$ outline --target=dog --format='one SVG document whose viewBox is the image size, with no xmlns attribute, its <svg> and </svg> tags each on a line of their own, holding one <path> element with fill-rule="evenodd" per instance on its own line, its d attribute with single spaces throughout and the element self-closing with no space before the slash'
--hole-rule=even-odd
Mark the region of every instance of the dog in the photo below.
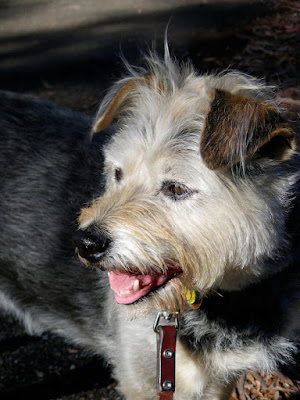
<svg viewBox="0 0 300 400">
<path fill-rule="evenodd" d="M 156 398 L 156 335 L 151 328 L 157 312 L 177 313 L 179 320 L 176 345 L 176 385 L 174 395 L 175 400 L 227 399 L 236 380 L 246 369 L 273 370 L 281 363 L 290 362 L 297 348 L 296 338 L 288 334 L 286 326 L 296 318 L 299 295 L 299 184 L 299 157 L 297 153 L 295 133 L 283 118 L 270 90 L 259 81 L 241 73 L 229 71 L 215 75 L 198 75 L 192 65 L 174 62 L 167 51 L 163 60 L 153 53 L 146 57 L 146 68 L 128 68 L 128 74 L 113 85 L 104 98 L 94 121 L 85 116 L 26 95 L 1 92 L 0 197 L 0 265 L 1 269 L 0 302 L 3 310 L 12 313 L 24 323 L 29 333 L 36 334 L 49 330 L 106 358 L 111 365 L 121 393 L 129 400 L 152 400 Z"/>
</svg>

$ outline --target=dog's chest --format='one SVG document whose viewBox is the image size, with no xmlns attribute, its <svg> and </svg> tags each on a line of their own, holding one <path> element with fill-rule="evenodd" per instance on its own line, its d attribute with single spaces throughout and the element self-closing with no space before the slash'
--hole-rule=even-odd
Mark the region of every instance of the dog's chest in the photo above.
<svg viewBox="0 0 300 400">
<path fill-rule="evenodd" d="M 208 379 L 206 375 L 205 370 L 199 356 L 196 355 L 190 350 L 183 345 L 180 340 L 177 340 L 176 349 L 176 389 L 177 393 L 183 393 L 184 398 L 188 398 L 192 399 L 195 393 L 203 393 L 205 387 Z"/>
</svg>

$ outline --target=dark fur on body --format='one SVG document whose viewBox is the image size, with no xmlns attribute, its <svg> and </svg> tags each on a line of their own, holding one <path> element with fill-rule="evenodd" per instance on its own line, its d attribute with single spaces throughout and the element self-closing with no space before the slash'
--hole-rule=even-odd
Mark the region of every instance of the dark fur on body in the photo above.
<svg viewBox="0 0 300 400">
<path fill-rule="evenodd" d="M 155 391 L 155 335 L 152 331 L 153 314 L 129 322 L 123 315 L 123 307 L 115 306 L 112 293 L 108 286 L 107 274 L 99 270 L 86 268 L 75 255 L 72 237 L 77 228 L 76 220 L 80 209 L 88 202 L 101 195 L 103 185 L 101 148 L 112 134 L 111 128 L 91 139 L 89 134 L 91 122 L 87 117 L 23 95 L 1 92 L 0 103 L 1 128 L 0 135 L 0 297 L 2 307 L 24 321 L 30 332 L 35 333 L 50 330 L 105 356 L 116 368 L 116 375 L 119 381 L 126 380 L 124 365 L 137 370 L 137 384 L 146 394 L 149 387 Z M 222 364 L 222 354 L 239 351 L 242 357 L 247 357 L 247 350 L 258 345 L 264 349 L 275 366 L 280 361 L 287 362 L 293 350 L 291 343 L 284 341 L 282 331 L 287 331 L 286 326 L 295 316 L 295 305 L 299 298 L 298 288 L 299 232 L 294 227 L 299 218 L 297 197 L 293 202 L 294 211 L 291 211 L 290 246 L 281 256 L 284 268 L 277 273 L 239 291 L 220 291 L 204 299 L 201 308 L 197 310 L 185 309 L 182 317 L 179 338 L 189 353 L 203 354 L 204 360 L 212 351 L 219 355 Z M 220 372 L 207 386 L 214 385 L 217 381 L 222 386 L 232 382 L 246 367 L 228 370 L 220 363 Z M 135 398 L 124 382 L 121 386 L 131 400 Z M 270 261 L 269 269 L 273 268 L 280 260 Z M 192 398 L 182 395 L 181 399 Z M 294 160 L 291 164 L 296 169 Z M 148 398 L 153 398 L 150 391 Z"/>
<path fill-rule="evenodd" d="M 25 318 L 28 329 L 33 332 L 54 328 L 56 332 L 63 334 L 71 328 L 75 334 L 73 338 L 79 342 L 87 340 L 93 347 L 95 339 L 93 335 L 101 331 L 104 322 L 102 317 L 103 299 L 107 291 L 106 280 L 101 277 L 102 273 L 86 269 L 79 261 L 75 254 L 72 238 L 77 229 L 76 222 L 78 211 L 82 205 L 96 195 L 101 193 L 101 171 L 102 167 L 101 144 L 96 138 L 91 144 L 89 140 L 90 121 L 88 117 L 55 106 L 30 97 L 1 91 L 0 103 L 1 115 L 0 154 L 0 210 L 0 240 L 1 292 L 8 301 L 2 301 L 2 305 L 10 311 L 13 306 L 17 311 L 17 317 L 21 319 Z"/>
</svg>

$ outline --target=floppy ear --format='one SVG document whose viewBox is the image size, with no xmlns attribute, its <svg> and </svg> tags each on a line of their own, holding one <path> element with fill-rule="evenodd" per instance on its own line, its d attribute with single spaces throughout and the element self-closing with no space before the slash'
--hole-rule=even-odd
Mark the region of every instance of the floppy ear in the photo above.
<svg viewBox="0 0 300 400">
<path fill-rule="evenodd" d="M 118 113 L 122 110 L 126 103 L 132 90 L 136 84 L 136 80 L 130 80 L 118 89 L 113 95 L 109 94 L 104 100 L 104 106 L 100 107 L 100 109 L 96 117 L 95 122 L 93 126 L 93 132 L 99 132 L 105 129 L 115 118 Z"/>
<path fill-rule="evenodd" d="M 138 84 L 148 84 L 151 80 L 151 75 L 145 75 L 137 78 L 132 78 L 129 80 L 118 83 L 116 87 L 112 89 L 104 99 L 96 116 L 95 122 L 93 126 L 93 132 L 99 132 L 103 130 L 109 126 L 119 113 L 121 113 L 130 103 L 134 94 L 134 90 Z"/>
<path fill-rule="evenodd" d="M 254 157 L 266 157 L 279 160 L 284 160 L 290 157 L 295 146 L 295 137 L 294 133 L 285 122 L 278 112 L 275 107 L 267 103 L 240 95 L 233 94 L 220 90 L 215 90 L 214 100 L 212 102 L 211 109 L 207 116 L 200 143 L 200 150 L 202 158 L 210 169 L 222 169 L 233 165 L 239 162 L 243 163 L 248 159 Z"/>
</svg>

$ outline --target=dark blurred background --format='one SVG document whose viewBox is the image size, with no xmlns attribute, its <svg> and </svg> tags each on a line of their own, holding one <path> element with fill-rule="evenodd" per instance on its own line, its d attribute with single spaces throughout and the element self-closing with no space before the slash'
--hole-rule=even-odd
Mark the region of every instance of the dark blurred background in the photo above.
<svg viewBox="0 0 300 400">
<path fill-rule="evenodd" d="M 277 97 L 286 108 L 287 115 L 296 123 L 300 111 L 299 52 L 300 3 L 294 0 L 108 0 L 0 0 L 0 89 L 4 89 L 33 94 L 61 105 L 92 115 L 96 112 L 99 103 L 109 85 L 122 74 L 123 68 L 120 58 L 121 52 L 130 63 L 140 64 L 142 53 L 153 47 L 162 55 L 165 30 L 169 23 L 168 38 L 171 53 L 179 59 L 191 59 L 201 73 L 218 72 L 225 68 L 238 69 L 264 79 L 268 83 L 279 87 Z M 89 355 L 58 338 L 46 333 L 41 337 L 29 337 L 15 319 L 0 314 L 0 399 L 21 399 L 26 395 L 31 399 L 104 399 L 118 399 L 108 370 L 104 367 L 101 359 Z M 295 366 L 283 371 L 296 383 L 297 370 Z M 287 395 L 279 393 L 281 399 Z"/>
<path fill-rule="evenodd" d="M 122 67 L 119 56 L 121 52 L 130 63 L 139 63 L 143 51 L 155 47 L 160 54 L 163 49 L 163 36 L 169 23 L 168 38 L 172 54 L 181 59 L 191 59 L 201 72 L 216 71 L 226 68 L 236 68 L 265 79 L 270 83 L 278 85 L 283 89 L 297 86 L 297 62 L 299 62 L 299 2 L 291 0 L 153 0 L 16 0 L 0 0 L 0 87 L 12 90 L 29 92 L 93 115 L 106 87 L 120 74 Z"/>
</svg>

